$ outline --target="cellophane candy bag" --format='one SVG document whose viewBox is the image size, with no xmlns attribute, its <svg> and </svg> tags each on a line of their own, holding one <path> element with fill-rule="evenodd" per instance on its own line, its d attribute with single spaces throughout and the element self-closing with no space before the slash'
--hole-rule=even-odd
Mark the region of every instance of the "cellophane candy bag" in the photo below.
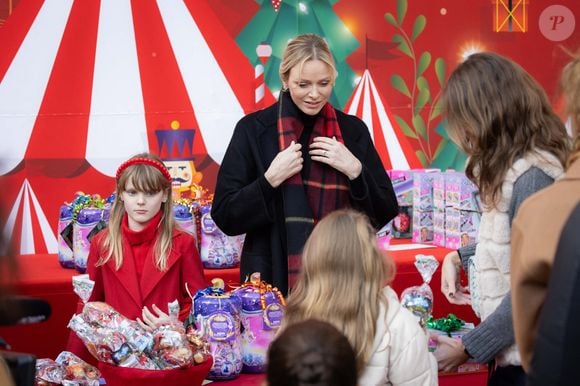
<svg viewBox="0 0 580 386">
<path fill-rule="evenodd" d="M 429 285 L 433 274 L 436 270 L 439 264 L 438 260 L 433 256 L 420 254 L 415 256 L 415 266 L 418 270 L 423 280 L 422 284 L 418 286 L 413 286 L 405 289 L 401 295 L 401 304 L 412 312 L 415 316 L 419 317 L 420 326 L 425 327 L 427 321 L 431 315 L 433 308 L 433 292 Z"/>
</svg>

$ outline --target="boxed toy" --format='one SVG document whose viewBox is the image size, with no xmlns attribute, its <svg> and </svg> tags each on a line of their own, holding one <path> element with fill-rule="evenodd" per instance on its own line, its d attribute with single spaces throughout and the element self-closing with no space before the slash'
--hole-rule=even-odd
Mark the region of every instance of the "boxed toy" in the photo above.
<svg viewBox="0 0 580 386">
<path fill-rule="evenodd" d="M 446 186 L 447 191 L 446 195 L 447 205 L 461 210 L 470 211 L 474 211 L 481 212 L 481 202 L 477 186 L 466 177 L 464 173 L 455 172 L 448 175 Z"/>
<path fill-rule="evenodd" d="M 445 225 L 446 221 L 445 216 L 445 211 L 439 210 L 435 210 L 433 213 L 433 244 L 439 246 L 446 247 L 445 240 Z"/>
<path fill-rule="evenodd" d="M 425 169 L 423 170 L 418 170 L 413 173 L 413 206 L 414 211 L 433 211 L 433 179 L 439 170 L 437 169 Z"/>
<path fill-rule="evenodd" d="M 421 243 L 422 242 L 429 242 L 433 241 L 433 211 L 414 211 L 413 218 L 413 232 L 412 241 Z"/>
</svg>

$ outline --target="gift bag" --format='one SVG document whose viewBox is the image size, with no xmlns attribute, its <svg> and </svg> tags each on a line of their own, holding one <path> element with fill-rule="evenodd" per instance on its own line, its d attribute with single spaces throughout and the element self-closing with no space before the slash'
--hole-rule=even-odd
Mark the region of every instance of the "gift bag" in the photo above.
<svg viewBox="0 0 580 386">
<path fill-rule="evenodd" d="M 193 299 L 193 319 L 198 329 L 208 341 L 214 362 L 207 379 L 218 380 L 224 380 L 237 378 L 241 372 L 242 368 L 241 338 L 240 331 L 240 319 L 241 301 L 238 296 L 225 293 L 222 279 L 214 279 L 214 286 L 198 291 Z"/>
<path fill-rule="evenodd" d="M 73 230 L 72 226 L 73 218 L 73 207 L 69 204 L 64 204 L 60 207 L 57 231 L 58 259 L 61 266 L 65 268 L 75 268 L 73 249 Z"/>
<path fill-rule="evenodd" d="M 413 286 L 405 289 L 401 295 L 401 304 L 412 312 L 419 320 L 420 325 L 425 328 L 427 321 L 431 315 L 433 308 L 433 292 L 429 285 L 433 274 L 436 270 L 439 264 L 436 258 L 433 256 L 419 254 L 415 256 L 415 266 L 418 270 L 423 280 L 422 284 L 418 286 Z"/>
<path fill-rule="evenodd" d="M 110 207 L 98 208 L 89 207 L 80 210 L 77 216 L 76 220 L 73 224 L 73 250 L 75 267 L 79 272 L 84 273 L 86 269 L 87 260 L 90 248 L 90 242 L 96 233 L 107 226 L 110 211 Z"/>
<path fill-rule="evenodd" d="M 239 266 L 242 248 L 245 235 L 233 236 L 228 236 L 219 229 L 211 217 L 211 205 L 205 205 L 200 208 L 201 220 L 201 245 L 200 254 L 204 268 L 229 268 Z"/>
<path fill-rule="evenodd" d="M 241 320 L 243 331 L 241 336 L 242 346 L 242 351 L 243 373 L 265 373 L 267 361 L 267 350 L 281 324 L 284 314 L 285 300 L 278 289 L 260 280 L 260 273 L 253 273 L 248 281 L 231 293 L 240 297 L 242 303 Z"/>
</svg>

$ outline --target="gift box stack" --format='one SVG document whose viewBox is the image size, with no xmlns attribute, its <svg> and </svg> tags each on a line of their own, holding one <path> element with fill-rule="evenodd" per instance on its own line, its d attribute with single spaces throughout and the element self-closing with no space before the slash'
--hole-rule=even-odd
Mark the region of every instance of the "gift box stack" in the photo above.
<svg viewBox="0 0 580 386">
<path fill-rule="evenodd" d="M 433 179 L 440 172 L 436 169 L 427 169 L 413 172 L 413 210 L 412 233 L 412 238 L 413 242 L 429 242 L 433 241 L 433 233 L 434 229 L 433 216 L 434 212 L 433 199 Z"/>
<path fill-rule="evenodd" d="M 466 177 L 464 173 L 456 172 L 447 174 L 446 185 L 445 230 L 445 247 L 455 249 L 472 244 L 476 242 L 481 214 L 481 204 L 479 198 L 479 193 L 477 187 Z"/>
<path fill-rule="evenodd" d="M 446 182 L 450 172 L 436 173 L 433 179 L 433 244 L 445 247 L 445 231 L 446 217 L 445 210 L 447 205 L 446 194 Z"/>
</svg>

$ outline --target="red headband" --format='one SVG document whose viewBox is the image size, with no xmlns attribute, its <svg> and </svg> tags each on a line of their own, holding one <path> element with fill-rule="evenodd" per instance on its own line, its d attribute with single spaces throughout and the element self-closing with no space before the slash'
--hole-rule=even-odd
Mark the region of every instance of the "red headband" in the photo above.
<svg viewBox="0 0 580 386">
<path fill-rule="evenodd" d="M 151 166 L 159 170 L 168 181 L 171 182 L 172 178 L 170 174 L 164 164 L 153 159 L 140 157 L 136 158 L 133 158 L 126 161 L 120 165 L 116 173 L 116 180 L 118 181 L 120 176 L 127 167 L 138 164 L 143 164 Z"/>
</svg>

